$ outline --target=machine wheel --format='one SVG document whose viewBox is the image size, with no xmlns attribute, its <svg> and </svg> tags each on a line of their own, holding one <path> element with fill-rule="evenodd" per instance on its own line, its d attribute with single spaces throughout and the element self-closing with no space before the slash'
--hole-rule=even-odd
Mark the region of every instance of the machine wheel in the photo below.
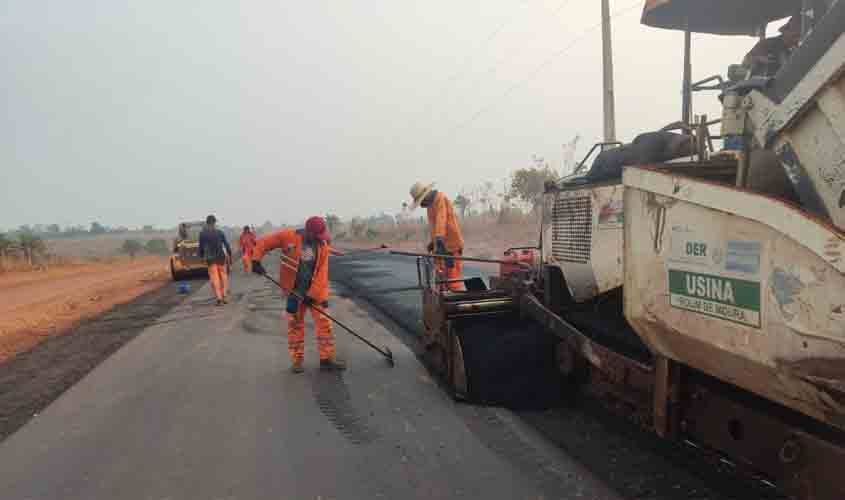
<svg viewBox="0 0 845 500">
<path fill-rule="evenodd" d="M 172 259 L 170 263 L 170 268 L 173 281 L 180 281 L 184 278 L 184 274 L 182 272 L 176 271 L 176 270 L 173 264 Z"/>
</svg>

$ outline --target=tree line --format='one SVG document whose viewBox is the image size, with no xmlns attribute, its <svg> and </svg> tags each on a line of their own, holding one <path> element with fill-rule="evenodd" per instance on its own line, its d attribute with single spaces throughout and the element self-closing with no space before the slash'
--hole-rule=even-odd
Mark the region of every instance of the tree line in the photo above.
<svg viewBox="0 0 845 500">
<path fill-rule="evenodd" d="M 25 224 L 20 226 L 15 230 L 9 232 L 13 234 L 24 233 L 34 234 L 49 239 L 65 238 L 95 235 L 114 234 L 122 234 L 134 232 L 133 230 L 125 226 L 107 226 L 95 221 L 88 226 L 80 225 L 68 225 L 63 227 L 58 224 Z M 145 225 L 134 230 L 148 233 L 173 231 L 173 229 L 158 230 L 152 225 Z"/>
<path fill-rule="evenodd" d="M 560 180 L 558 173 L 542 158 L 534 156 L 529 166 L 515 170 L 500 185 L 488 180 L 477 185 L 463 188 L 460 192 L 450 197 L 460 218 L 476 216 L 492 217 L 500 223 L 509 223 L 522 221 L 528 216 L 540 216 L 546 184 Z M 325 216 L 329 231 L 335 239 L 375 240 L 380 237 L 392 235 L 402 240 L 414 238 L 420 230 L 424 230 L 427 222 L 424 216 L 413 214 L 407 202 L 402 202 L 400 211 L 392 215 L 385 212 L 367 217 L 353 217 L 345 221 L 335 214 L 331 213 Z"/>
</svg>

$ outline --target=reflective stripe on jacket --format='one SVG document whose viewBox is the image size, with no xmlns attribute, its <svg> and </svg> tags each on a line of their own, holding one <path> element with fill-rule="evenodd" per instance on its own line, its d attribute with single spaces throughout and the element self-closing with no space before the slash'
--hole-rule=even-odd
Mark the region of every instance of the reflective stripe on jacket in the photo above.
<svg viewBox="0 0 845 500">
<path fill-rule="evenodd" d="M 282 254 L 280 269 L 280 283 L 286 292 L 290 292 L 294 287 L 299 260 L 301 255 L 304 238 L 303 232 L 292 229 L 285 229 L 259 239 L 256 243 L 253 255 L 253 260 L 260 260 L 266 254 L 275 249 L 280 249 Z M 315 266 L 307 295 L 319 304 L 328 300 L 329 290 L 329 273 L 328 269 L 329 245 L 325 242 L 318 242 L 316 247 L 317 253 Z"/>
</svg>

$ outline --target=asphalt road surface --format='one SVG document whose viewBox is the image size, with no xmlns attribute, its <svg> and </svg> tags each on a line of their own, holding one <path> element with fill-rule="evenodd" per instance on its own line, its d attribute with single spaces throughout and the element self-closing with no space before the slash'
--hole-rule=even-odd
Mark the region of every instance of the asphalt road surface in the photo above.
<svg viewBox="0 0 845 500">
<path fill-rule="evenodd" d="M 506 410 L 455 404 L 430 377 L 409 347 L 415 321 L 405 295 L 382 294 L 398 300 L 393 316 L 404 320 L 400 325 L 344 295 L 354 292 L 340 284 L 330 307 L 339 318 L 380 345 L 389 346 L 396 360 L 395 369 L 357 340 L 336 328 L 339 351 L 350 367 L 342 374 L 318 371 L 314 337 L 308 319 L 306 373 L 290 374 L 285 338 L 281 334 L 282 301 L 277 290 L 261 277 L 234 272 L 230 305 L 213 307 L 207 284 L 195 292 L 178 311 L 169 313 L 137 336 L 0 445 L 0 497 L 5 500 L 92 499 L 338 499 L 483 498 L 488 499 L 619 498 L 615 493 L 523 419 Z M 412 262 L 387 281 L 376 260 L 372 265 L 374 283 L 364 283 L 366 269 L 358 268 L 357 287 L 414 285 L 416 278 Z"/>
</svg>

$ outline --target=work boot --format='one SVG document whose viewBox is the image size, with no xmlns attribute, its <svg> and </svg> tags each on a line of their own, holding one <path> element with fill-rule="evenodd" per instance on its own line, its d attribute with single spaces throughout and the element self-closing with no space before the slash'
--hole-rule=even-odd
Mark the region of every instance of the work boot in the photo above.
<svg viewBox="0 0 845 500">
<path fill-rule="evenodd" d="M 225 295 L 222 299 L 223 304 L 228 304 L 228 297 L 226 296 Z"/>
<path fill-rule="evenodd" d="M 334 357 L 335 358 L 321 359 L 320 362 L 320 369 L 326 371 L 342 371 L 346 369 L 346 363 L 343 361 Z"/>
<path fill-rule="evenodd" d="M 222 306 L 224 303 L 225 302 L 221 299 L 217 299 L 216 304 L 218 306 Z"/>
<path fill-rule="evenodd" d="M 303 373 L 304 372 L 303 361 L 299 360 L 301 361 L 296 361 L 292 363 L 290 371 L 295 374 Z"/>
</svg>

